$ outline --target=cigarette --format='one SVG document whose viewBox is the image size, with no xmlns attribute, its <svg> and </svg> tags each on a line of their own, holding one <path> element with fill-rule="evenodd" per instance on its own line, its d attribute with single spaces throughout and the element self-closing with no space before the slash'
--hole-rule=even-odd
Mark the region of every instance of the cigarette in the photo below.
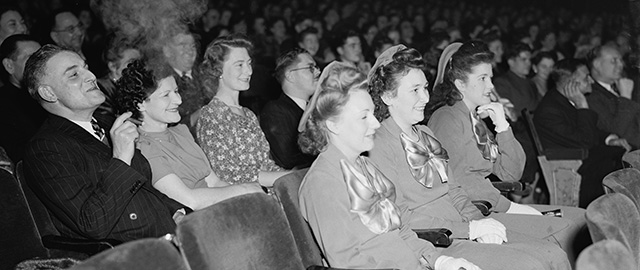
<svg viewBox="0 0 640 270">
<path fill-rule="evenodd" d="M 138 126 L 142 124 L 142 121 L 139 120 L 132 117 L 130 117 L 125 120 L 128 121 Z"/>
</svg>

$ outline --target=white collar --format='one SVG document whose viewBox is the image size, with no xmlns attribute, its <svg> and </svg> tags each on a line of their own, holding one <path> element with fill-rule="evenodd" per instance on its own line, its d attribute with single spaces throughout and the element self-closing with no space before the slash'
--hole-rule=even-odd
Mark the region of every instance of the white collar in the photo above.
<svg viewBox="0 0 640 270">
<path fill-rule="evenodd" d="M 595 81 L 598 83 L 604 88 L 608 91 L 616 96 L 620 97 L 619 96 L 619 94 L 614 91 L 612 85 L 613 84 L 608 84 L 601 81 Z"/>
<path fill-rule="evenodd" d="M 72 122 L 78 125 L 84 129 L 89 133 L 96 138 L 96 139 L 101 140 L 95 132 L 91 124 L 91 122 L 83 121 L 77 121 L 68 119 Z"/>
<path fill-rule="evenodd" d="M 303 110 L 305 110 L 306 106 L 308 101 L 303 99 L 291 96 L 292 95 L 284 94 L 286 95 L 294 101 L 295 104 Z"/>
<path fill-rule="evenodd" d="M 179 70 L 175 68 L 173 68 L 176 73 L 181 77 L 184 75 L 185 75 L 191 79 L 193 79 L 192 74 L 192 70 L 191 70 L 184 72 Z"/>
</svg>

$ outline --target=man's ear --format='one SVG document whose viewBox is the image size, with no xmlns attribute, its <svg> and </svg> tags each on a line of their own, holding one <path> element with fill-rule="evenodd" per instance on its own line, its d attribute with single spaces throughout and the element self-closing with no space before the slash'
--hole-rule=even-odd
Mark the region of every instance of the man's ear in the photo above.
<svg viewBox="0 0 640 270">
<path fill-rule="evenodd" d="M 115 62 L 109 61 L 108 63 L 107 61 L 107 66 L 109 70 L 111 73 L 115 73 L 117 69 L 117 64 Z"/>
<path fill-rule="evenodd" d="M 52 87 L 48 85 L 42 85 L 38 87 L 37 91 L 40 97 L 45 101 L 49 103 L 55 103 L 58 99 L 57 95 L 54 93 Z"/>
<path fill-rule="evenodd" d="M 4 58 L 3 60 L 2 58 L 2 64 L 5 70 L 10 74 L 14 74 L 15 70 L 14 64 L 12 60 L 8 58 Z"/>
<path fill-rule="evenodd" d="M 171 56 L 171 52 L 169 48 L 166 45 L 162 47 L 163 54 L 165 58 L 169 58 Z"/>
<path fill-rule="evenodd" d="M 514 60 L 515 59 L 511 58 L 507 60 L 507 62 L 509 66 L 513 66 L 514 64 Z"/>
<path fill-rule="evenodd" d="M 344 53 L 344 51 L 342 47 L 338 47 L 336 51 L 338 52 L 339 56 L 343 55 Z"/>
<path fill-rule="evenodd" d="M 284 79 L 289 82 L 294 83 L 294 78 L 295 80 L 293 72 L 286 71 L 285 74 Z"/>
</svg>

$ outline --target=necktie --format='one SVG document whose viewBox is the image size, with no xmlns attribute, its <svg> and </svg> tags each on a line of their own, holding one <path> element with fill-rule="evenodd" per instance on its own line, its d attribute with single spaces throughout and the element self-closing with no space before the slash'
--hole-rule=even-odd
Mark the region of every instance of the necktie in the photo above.
<svg viewBox="0 0 640 270">
<path fill-rule="evenodd" d="M 356 164 L 360 169 L 362 174 L 353 166 L 344 160 L 340 160 L 341 169 L 346 183 L 351 205 L 351 212 L 358 214 L 362 223 L 373 233 L 380 234 L 398 229 L 401 225 L 400 212 L 399 208 L 395 204 L 395 186 L 364 157 L 358 157 Z"/>
<path fill-rule="evenodd" d="M 614 83 L 610 85 L 612 86 L 611 87 L 614 92 L 615 92 L 619 97 L 620 93 L 616 84 Z"/>
<path fill-rule="evenodd" d="M 92 118 L 90 124 L 91 122 L 92 129 L 94 130 L 94 134 L 96 134 L 100 141 L 105 142 L 105 132 L 98 124 L 96 120 Z"/>
<path fill-rule="evenodd" d="M 500 154 L 497 142 L 495 140 L 492 132 L 490 132 L 484 122 L 480 118 L 477 114 L 471 112 L 470 114 L 473 127 L 473 131 L 477 144 L 477 146 L 482 153 L 483 158 L 492 162 L 495 162 L 499 154 Z"/>
<path fill-rule="evenodd" d="M 447 170 L 447 162 L 449 158 L 446 150 L 442 148 L 440 142 L 433 137 L 420 130 L 416 130 L 419 139 L 416 143 L 410 139 L 403 133 L 401 135 L 401 141 L 406 157 L 408 163 L 411 169 L 411 172 L 415 180 L 427 188 L 432 188 L 434 179 L 439 178 L 442 183 L 446 183 L 448 181 Z"/>
</svg>

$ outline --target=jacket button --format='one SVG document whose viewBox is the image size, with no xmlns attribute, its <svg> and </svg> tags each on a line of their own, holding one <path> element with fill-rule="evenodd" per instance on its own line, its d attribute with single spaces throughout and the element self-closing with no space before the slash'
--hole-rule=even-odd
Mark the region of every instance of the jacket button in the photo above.
<svg viewBox="0 0 640 270">
<path fill-rule="evenodd" d="M 137 214 L 135 213 L 130 213 L 129 218 L 132 220 L 137 220 Z"/>
</svg>

